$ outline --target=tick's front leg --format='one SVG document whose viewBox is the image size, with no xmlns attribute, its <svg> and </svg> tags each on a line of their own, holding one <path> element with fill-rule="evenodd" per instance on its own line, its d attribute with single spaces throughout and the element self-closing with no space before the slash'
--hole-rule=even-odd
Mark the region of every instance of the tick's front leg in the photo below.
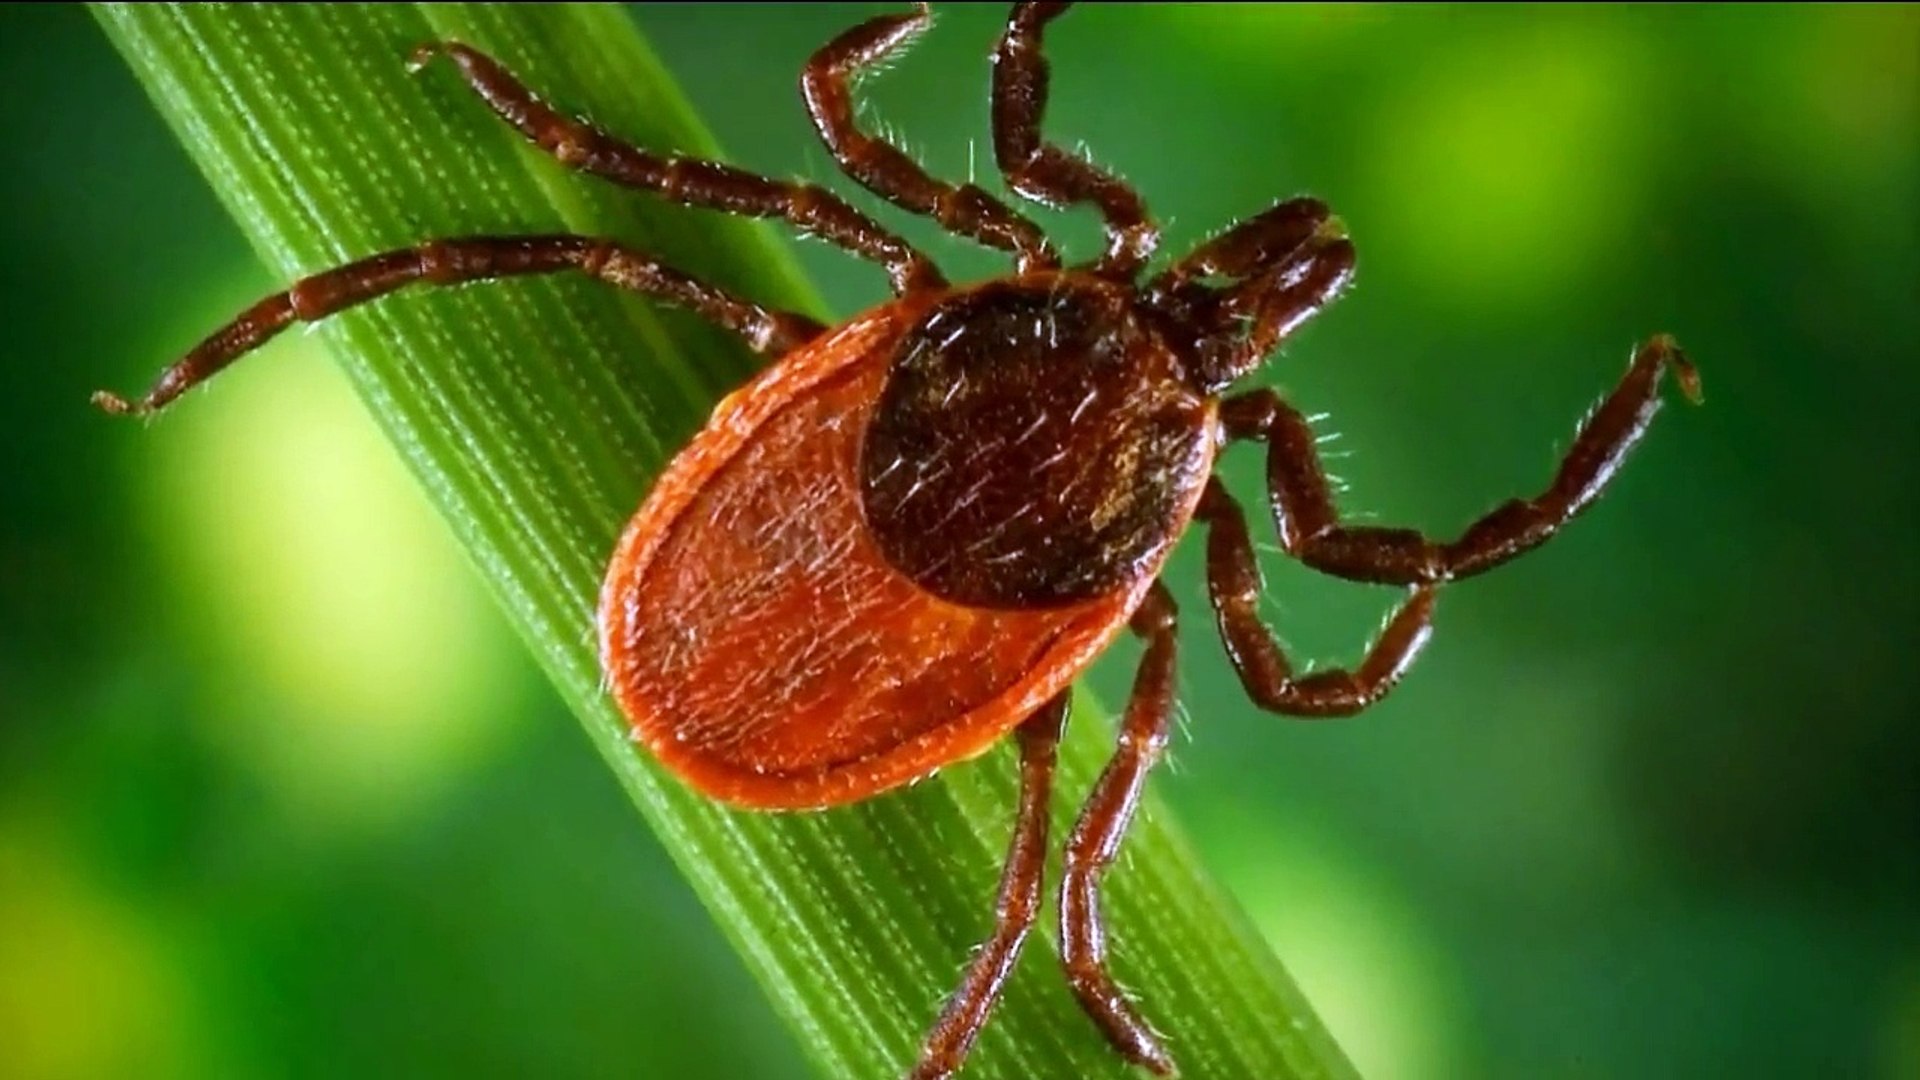
<svg viewBox="0 0 1920 1080">
<path fill-rule="evenodd" d="M 443 55 L 491 110 L 539 148 L 570 167 L 632 189 L 651 192 L 676 203 L 747 216 L 785 219 L 801 230 L 885 267 L 897 294 L 941 287 L 946 283 L 931 261 L 894 233 L 826 189 L 814 184 L 774 180 L 719 162 L 645 150 L 624 141 L 588 121 L 562 116 L 488 55 L 456 41 L 426 43 L 415 50 L 407 64 L 414 72 Z"/>
<path fill-rule="evenodd" d="M 1155 252 L 1160 234 L 1141 197 L 1125 181 L 1042 138 L 1041 123 L 1049 95 L 1050 72 L 1043 45 L 1044 28 L 1070 5 L 1065 2 L 1017 3 L 993 58 L 992 93 L 992 123 L 996 162 L 1013 190 L 1026 198 L 1054 207 L 1091 203 L 1099 209 L 1106 224 L 1109 248 L 1098 264 L 1099 272 L 1117 278 L 1128 278 Z"/>
<path fill-rule="evenodd" d="M 1058 267 L 1058 260 L 1039 227 L 972 182 L 956 185 L 934 178 L 889 141 L 865 133 L 857 120 L 851 87 L 860 73 L 877 70 L 930 24 L 931 14 L 924 3 L 915 14 L 876 17 L 849 30 L 818 51 L 803 70 L 802 93 L 816 128 L 841 169 L 868 189 L 909 211 L 930 216 L 948 231 L 1018 255 L 1021 273 Z"/>
<path fill-rule="evenodd" d="M 1452 543 L 1435 542 L 1416 530 L 1342 524 L 1307 420 L 1270 390 L 1255 391 L 1224 403 L 1221 417 L 1230 438 L 1268 441 L 1268 483 L 1277 532 L 1286 551 L 1313 568 L 1348 580 L 1401 585 L 1453 580 L 1481 573 L 1544 543 L 1600 496 L 1634 446 L 1642 439 L 1660 406 L 1658 391 L 1662 375 L 1671 369 L 1685 396 L 1697 403 L 1701 398 L 1699 375 L 1672 338 L 1662 334 L 1637 350 L 1622 381 L 1583 423 L 1547 489 L 1535 497 L 1508 501 L 1479 519 Z"/>
<path fill-rule="evenodd" d="M 1252 544 L 1241 507 L 1215 477 L 1205 490 L 1197 516 L 1208 524 L 1207 575 L 1210 597 L 1227 654 L 1250 699 L 1265 710 L 1285 715 L 1322 718 L 1353 715 L 1379 701 L 1398 683 L 1429 639 L 1437 585 L 1421 584 L 1392 616 L 1357 668 L 1298 673 L 1256 613 L 1261 584 Z"/>
</svg>

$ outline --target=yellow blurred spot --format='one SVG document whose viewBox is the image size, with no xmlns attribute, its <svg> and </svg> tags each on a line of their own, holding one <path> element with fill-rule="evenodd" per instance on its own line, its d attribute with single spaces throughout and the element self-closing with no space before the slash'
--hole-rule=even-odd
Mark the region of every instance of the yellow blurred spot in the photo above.
<svg viewBox="0 0 1920 1080">
<path fill-rule="evenodd" d="M 200 1054 L 192 1002 L 155 935 L 129 912 L 87 886 L 47 846 L 0 833 L 0 1073 L 14 1080 L 77 1080 L 94 1077 L 185 1076 L 199 1072 L 188 1064 Z"/>
<path fill-rule="evenodd" d="M 511 718 L 512 642 L 442 523 L 315 340 L 295 331 L 175 405 L 144 437 L 137 485 L 148 486 L 181 616 L 172 622 L 203 634 L 218 669 L 207 674 L 224 698 L 212 715 L 214 739 L 226 745 L 295 811 L 328 820 L 383 815 L 415 805 L 501 740 Z"/>
<path fill-rule="evenodd" d="M 1360 1074 L 1375 1080 L 1412 1080 L 1467 1075 L 1457 1034 L 1463 1024 L 1451 1005 L 1465 997 L 1430 932 L 1411 908 L 1395 900 L 1392 889 L 1334 848 L 1295 827 L 1286 833 L 1236 822 L 1209 822 L 1206 832 L 1220 852 L 1209 860 L 1222 874 Z"/>
<path fill-rule="evenodd" d="M 1659 83 L 1637 67 L 1631 48 L 1600 25 L 1550 17 L 1483 34 L 1448 35 L 1452 48 L 1424 52 L 1397 84 L 1400 95 L 1372 112 L 1376 126 L 1362 138 L 1368 204 L 1381 211 L 1361 226 L 1376 265 L 1391 259 L 1420 278 L 1437 300 L 1482 308 L 1531 305 L 1574 287 L 1603 255 L 1632 247 L 1647 229 L 1634 218 L 1646 153 L 1635 119 L 1650 106 L 1645 88 Z"/>
<path fill-rule="evenodd" d="M 1394 16 L 1395 7 L 1383 4 L 1206 4 L 1161 5 L 1147 9 L 1172 31 L 1183 36 L 1182 50 L 1198 49 L 1249 54 L 1265 62 L 1298 64 L 1308 49 L 1324 51 L 1363 36 L 1365 32 L 1381 26 Z"/>
</svg>

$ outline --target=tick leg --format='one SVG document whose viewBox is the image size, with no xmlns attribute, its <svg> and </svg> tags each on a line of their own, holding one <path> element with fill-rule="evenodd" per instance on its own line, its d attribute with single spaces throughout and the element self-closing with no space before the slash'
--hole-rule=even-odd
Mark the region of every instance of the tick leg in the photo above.
<svg viewBox="0 0 1920 1080">
<path fill-rule="evenodd" d="M 1063 692 L 1025 720 L 1016 732 L 1021 752 L 1020 792 L 1013 837 L 1004 864 L 996 898 L 994 931 L 975 953 L 970 966 L 927 1037 L 920 1058 L 908 1080 L 942 1080 L 957 1071 L 985 1023 L 1015 965 L 1037 913 L 1043 888 L 1049 824 L 1049 807 L 1058 744 L 1071 697 Z"/>
<path fill-rule="evenodd" d="M 942 286 L 946 282 L 932 262 L 901 238 L 824 188 L 807 183 L 777 181 L 717 162 L 646 151 L 621 141 L 591 123 L 561 116 L 489 56 L 456 41 L 420 45 L 409 59 L 409 69 L 418 70 L 438 54 L 454 62 L 472 89 L 502 119 L 563 164 L 631 188 L 652 192 L 676 203 L 748 216 L 782 218 L 804 231 L 886 267 L 896 294 Z"/>
<path fill-rule="evenodd" d="M 1436 585 L 1420 584 L 1389 621 L 1356 670 L 1333 669 L 1299 676 L 1258 616 L 1257 605 L 1262 583 L 1241 506 L 1215 478 L 1209 481 L 1196 516 L 1208 523 L 1207 572 L 1210 598 L 1227 653 L 1249 697 L 1263 709 L 1287 715 L 1326 717 L 1351 715 L 1379 701 L 1398 682 L 1428 640 Z"/>
<path fill-rule="evenodd" d="M 1636 351 L 1621 382 L 1583 422 L 1548 488 L 1536 497 L 1508 501 L 1470 525 L 1458 539 L 1441 544 L 1414 530 L 1341 524 L 1308 421 L 1271 391 L 1258 390 L 1225 402 L 1221 419 L 1229 437 L 1268 441 L 1268 485 L 1276 527 L 1284 549 L 1311 567 L 1345 579 L 1388 584 L 1432 583 L 1468 577 L 1498 565 L 1545 542 L 1597 499 L 1646 430 L 1661 404 L 1658 392 L 1661 376 L 1670 368 L 1684 393 L 1693 403 L 1702 400 L 1698 373 L 1671 337 L 1660 335 Z"/>
<path fill-rule="evenodd" d="M 1130 624 L 1147 645 L 1120 730 L 1116 752 L 1097 781 L 1066 845 L 1059 905 L 1062 956 L 1068 980 L 1083 1007 L 1123 1056 L 1157 1074 L 1170 1076 L 1175 1069 L 1170 1054 L 1107 971 L 1105 931 L 1099 904 L 1100 880 L 1115 856 L 1134 813 L 1148 772 L 1162 755 L 1169 736 L 1174 677 L 1176 606 L 1164 586 L 1156 582 Z"/>
<path fill-rule="evenodd" d="M 863 186 L 902 208 L 931 217 L 949 231 L 1017 255 L 1020 272 L 1054 268 L 1059 262 L 1039 227 L 975 184 L 954 185 L 933 178 L 897 148 L 858 129 L 849 85 L 865 69 L 873 67 L 911 42 L 930 23 L 928 8 L 922 3 L 916 14 L 876 17 L 840 35 L 814 55 L 803 72 L 802 92 L 811 117 L 820 136 L 843 170 Z"/>
<path fill-rule="evenodd" d="M 146 394 L 133 402 L 104 391 L 94 394 L 93 402 L 110 413 L 146 415 L 156 411 L 296 322 L 312 322 L 416 283 L 446 285 L 512 276 L 572 270 L 685 307 L 740 336 L 757 352 L 774 358 L 817 335 L 823 328 L 804 316 L 762 308 L 669 268 L 650 257 L 607 240 L 570 235 L 475 237 L 430 241 L 414 247 L 380 254 L 302 279 L 290 289 L 260 301 L 200 343 L 165 371 Z"/>
<path fill-rule="evenodd" d="M 1049 67 L 1043 51 L 1043 28 L 1070 5 L 1062 2 L 1018 3 L 993 57 L 992 96 L 992 128 L 997 164 L 1013 189 L 1026 198 L 1057 208 L 1085 202 L 1097 205 L 1105 219 L 1109 245 L 1097 268 L 1102 274 L 1128 278 L 1154 253 L 1160 234 L 1137 193 L 1123 181 L 1083 159 L 1042 140 L 1040 126 L 1048 95 Z"/>
</svg>

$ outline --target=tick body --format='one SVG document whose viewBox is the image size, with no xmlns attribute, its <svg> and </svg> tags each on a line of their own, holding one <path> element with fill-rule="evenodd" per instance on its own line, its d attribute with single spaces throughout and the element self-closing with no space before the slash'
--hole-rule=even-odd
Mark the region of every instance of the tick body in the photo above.
<svg viewBox="0 0 1920 1080">
<path fill-rule="evenodd" d="M 992 96 L 995 160 L 1016 194 L 1051 206 L 1091 205 L 1106 221 L 1106 249 L 1087 265 L 1067 266 L 1038 227 L 986 190 L 938 180 L 854 122 L 851 78 L 905 44 L 927 24 L 927 12 L 870 19 L 821 48 L 802 75 L 804 103 L 830 152 L 849 176 L 894 204 L 1013 257 L 1010 276 L 957 288 L 899 236 L 825 190 L 635 148 L 584 121 L 558 115 L 483 53 L 452 42 L 422 47 L 415 66 L 444 55 L 499 118 L 578 171 L 691 206 L 783 220 L 883 267 L 896 297 L 834 329 L 732 295 L 608 239 L 563 235 L 437 239 L 317 274 L 258 304 L 202 342 L 136 401 L 96 394 L 109 412 L 151 413 L 294 322 L 315 320 L 402 288 L 571 270 L 684 307 L 736 333 L 772 363 L 726 401 L 660 477 L 613 551 L 599 610 L 600 651 L 610 690 L 648 752 L 692 788 L 736 806 L 817 810 L 875 796 L 976 756 L 1012 733 L 1020 745 L 1021 792 L 990 931 L 931 1030 L 910 1075 L 928 1079 L 955 1074 L 985 1023 L 1042 903 L 1053 765 L 1071 683 L 1124 630 L 1146 645 L 1115 750 L 1065 843 L 1057 905 L 1065 976 L 1092 1021 L 1125 1058 L 1163 1075 L 1174 1065 L 1160 1038 L 1108 975 L 1098 890 L 1170 731 L 1177 610 L 1159 575 L 1169 549 L 1196 520 L 1205 527 L 1208 600 L 1226 651 L 1251 700 L 1265 710 L 1300 718 L 1352 715 L 1388 694 L 1426 643 L 1439 589 L 1538 546 L 1595 500 L 1652 420 L 1666 371 L 1697 399 L 1699 380 L 1672 340 L 1659 335 L 1633 353 L 1625 376 L 1585 421 L 1543 492 L 1501 504 L 1451 541 L 1339 519 L 1307 420 L 1273 391 L 1232 389 L 1351 280 L 1356 252 L 1338 218 L 1314 198 L 1283 200 L 1146 276 L 1159 232 L 1133 189 L 1041 137 L 1048 78 L 1041 35 L 1067 4 L 1016 4 L 994 56 Z M 1212 475 L 1217 452 L 1236 439 L 1267 443 L 1267 496 L 1282 549 L 1330 575 L 1406 589 L 1384 629 L 1353 668 L 1299 673 L 1256 615 L 1261 583 L 1241 503 Z"/>
<path fill-rule="evenodd" d="M 602 658 L 613 690 L 642 742 L 675 771 L 715 798 L 767 808 L 815 808 L 865 798 L 982 752 L 1069 685 L 1125 625 L 1199 501 L 1217 439 L 1214 401 L 1177 381 L 1171 349 L 1128 318 L 1126 292 L 1100 280 L 1052 271 L 970 289 L 910 296 L 875 310 L 797 350 L 720 405 L 706 429 L 670 464 L 616 550 L 601 604 Z"/>
</svg>

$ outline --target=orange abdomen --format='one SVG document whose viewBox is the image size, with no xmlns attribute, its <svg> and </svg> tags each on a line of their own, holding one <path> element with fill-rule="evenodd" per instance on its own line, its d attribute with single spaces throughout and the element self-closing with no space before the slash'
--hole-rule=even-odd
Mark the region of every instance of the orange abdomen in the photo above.
<svg viewBox="0 0 1920 1080">
<path fill-rule="evenodd" d="M 978 755 L 1074 679 L 1117 634 L 1154 579 L 1152 571 L 1109 595 L 1049 610 L 993 610 L 960 606 L 931 595 L 884 561 L 863 519 L 858 468 L 863 432 L 886 380 L 894 348 L 919 305 L 905 300 L 887 305 L 794 352 L 721 403 L 708 424 L 666 470 L 616 548 L 600 603 L 601 654 L 613 693 L 644 745 L 695 789 L 731 803 L 766 808 L 807 808 L 850 802 L 929 775 L 941 766 Z"/>
</svg>

